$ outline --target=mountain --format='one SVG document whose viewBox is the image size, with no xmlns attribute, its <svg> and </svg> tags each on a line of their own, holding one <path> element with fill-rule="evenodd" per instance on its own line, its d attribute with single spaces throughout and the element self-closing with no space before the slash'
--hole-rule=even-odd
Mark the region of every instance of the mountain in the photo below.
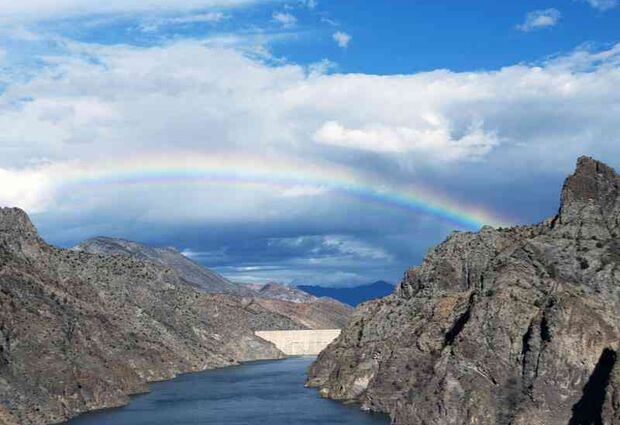
<svg viewBox="0 0 620 425">
<path fill-rule="evenodd" d="M 104 237 L 96 237 L 87 240 L 74 247 L 73 250 L 87 253 L 105 255 L 122 255 L 153 262 L 162 266 L 174 269 L 187 284 L 211 293 L 231 293 L 245 295 L 252 294 L 243 286 L 231 282 L 222 276 L 195 262 L 183 255 L 176 249 L 172 247 L 161 248 L 149 246 L 125 239 Z"/>
<path fill-rule="evenodd" d="M 254 330 L 301 329 L 306 327 L 245 298 L 228 294 L 208 294 L 187 286 L 185 279 L 175 269 L 127 255 L 104 255 L 54 248 L 42 240 L 26 214 L 19 209 L 1 208 L 0 213 L 0 424 L 36 425 L 59 422 L 85 411 L 126 404 L 129 395 L 147 390 L 147 382 L 171 378 L 177 374 L 230 365 L 249 360 L 278 358 L 283 355 L 275 346 L 255 336 Z"/>
<path fill-rule="evenodd" d="M 253 301 L 265 309 L 284 316 L 301 325 L 310 329 L 342 329 L 347 323 L 353 310 L 350 306 L 331 298 L 318 298 L 291 286 L 271 282 L 266 284 L 247 284 L 256 294 Z"/>
<path fill-rule="evenodd" d="M 123 239 L 100 237 L 85 241 L 72 249 L 75 251 L 108 256 L 128 256 L 143 261 L 147 261 L 174 270 L 181 278 L 183 283 L 207 292 L 235 294 L 244 297 L 244 303 L 257 306 L 261 309 L 290 319 L 296 325 L 287 329 L 338 329 L 346 325 L 352 309 L 334 300 L 320 300 L 309 294 L 292 287 L 271 282 L 263 285 L 247 285 L 234 283 L 201 265 L 186 258 L 177 250 L 173 248 L 158 248 Z"/>
<path fill-rule="evenodd" d="M 392 294 L 395 288 L 394 286 L 384 281 L 378 281 L 371 284 L 353 287 L 341 288 L 335 288 L 316 286 L 307 286 L 301 285 L 297 287 L 300 290 L 318 297 L 329 297 L 337 300 L 354 307 L 366 301 L 386 296 Z"/>
<path fill-rule="evenodd" d="M 276 313 L 289 318 L 294 322 L 309 329 L 340 329 L 346 326 L 354 308 L 330 298 L 321 298 L 303 302 L 293 302 L 270 298 L 264 298 L 260 297 L 252 300 L 263 309 Z"/>
<path fill-rule="evenodd" d="M 260 297 L 298 303 L 312 302 L 318 299 L 314 296 L 297 288 L 290 286 L 271 282 L 266 284 L 255 284 L 250 286 Z"/>
<path fill-rule="evenodd" d="M 393 295 L 360 305 L 339 338 L 322 352 L 309 371 L 308 385 L 319 388 L 323 397 L 358 402 L 366 409 L 389 412 L 395 424 L 480 425 L 503 424 L 543 424 L 547 425 L 620 424 L 620 264 L 620 178 L 613 169 L 588 157 L 578 159 L 576 172 L 567 178 L 562 191 L 561 206 L 556 216 L 539 224 L 506 229 L 482 228 L 478 233 L 454 232 L 446 241 L 432 249 L 421 265 L 409 270 Z"/>
</svg>

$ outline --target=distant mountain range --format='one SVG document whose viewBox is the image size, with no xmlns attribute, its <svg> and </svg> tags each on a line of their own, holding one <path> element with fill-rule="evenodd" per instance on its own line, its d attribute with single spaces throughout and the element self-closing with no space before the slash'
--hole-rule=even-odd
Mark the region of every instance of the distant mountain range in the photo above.
<svg viewBox="0 0 620 425">
<path fill-rule="evenodd" d="M 371 284 L 353 287 L 343 288 L 336 288 L 317 286 L 311 286 L 301 285 L 296 288 L 317 297 L 329 297 L 354 307 L 366 301 L 386 296 L 394 292 L 395 286 L 384 281 L 378 281 Z"/>
</svg>

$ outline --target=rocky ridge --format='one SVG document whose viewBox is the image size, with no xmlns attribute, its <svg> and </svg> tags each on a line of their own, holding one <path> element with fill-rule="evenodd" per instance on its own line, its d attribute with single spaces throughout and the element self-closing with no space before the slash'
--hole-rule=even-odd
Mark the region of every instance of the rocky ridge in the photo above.
<svg viewBox="0 0 620 425">
<path fill-rule="evenodd" d="M 247 285 L 250 287 L 256 292 L 257 296 L 264 298 L 293 302 L 294 303 L 303 303 L 316 301 L 318 298 L 310 294 L 291 286 L 272 282 L 265 284 L 259 284 Z"/>
<path fill-rule="evenodd" d="M 252 284 L 247 286 L 256 292 L 253 301 L 265 309 L 285 316 L 307 329 L 341 329 L 347 324 L 353 310 L 350 306 L 332 298 L 324 297 L 319 298 L 291 286 L 271 282 L 266 284 Z"/>
<path fill-rule="evenodd" d="M 438 425 L 485 424 L 540 425 L 620 424 L 620 283 L 620 178 L 611 167 L 587 157 L 581 157 L 574 174 L 567 178 L 562 191 L 561 208 L 555 217 L 537 225 L 500 229 L 485 227 L 479 232 L 455 232 L 444 242 L 431 250 L 420 266 L 409 269 L 393 295 L 360 305 L 339 338 L 323 351 L 309 371 L 308 385 L 319 388 L 322 396 L 361 403 L 363 408 L 390 413 L 394 424 Z"/>
<path fill-rule="evenodd" d="M 352 307 L 329 298 L 321 298 L 301 303 L 259 297 L 252 300 L 257 304 L 264 309 L 287 317 L 296 323 L 307 329 L 340 329 L 346 326 L 353 311 Z"/>
<path fill-rule="evenodd" d="M 0 424 L 37 424 L 56 423 L 86 411 L 126 404 L 129 395 L 148 390 L 147 382 L 172 378 L 177 374 L 230 365 L 249 360 L 278 358 L 283 355 L 276 347 L 254 335 L 255 330 L 304 328 L 292 320 L 240 297 L 226 294 L 207 294 L 188 287 L 182 276 L 171 268 L 130 256 L 108 256 L 55 248 L 42 240 L 26 214 L 19 209 L 1 208 L 0 213 Z"/>
<path fill-rule="evenodd" d="M 232 282 L 215 272 L 193 261 L 184 255 L 174 247 L 154 247 L 120 238 L 97 237 L 86 240 L 76 246 L 71 250 L 109 256 L 113 255 L 130 256 L 141 260 L 150 261 L 165 267 L 173 268 L 188 285 L 212 293 L 229 293 L 241 295 L 251 295 L 252 291 L 243 286 Z"/>
</svg>

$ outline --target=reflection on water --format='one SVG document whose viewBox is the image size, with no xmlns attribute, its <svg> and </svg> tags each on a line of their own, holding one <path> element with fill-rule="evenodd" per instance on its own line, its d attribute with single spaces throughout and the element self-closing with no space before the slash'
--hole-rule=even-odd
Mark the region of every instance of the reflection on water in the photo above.
<svg viewBox="0 0 620 425">
<path fill-rule="evenodd" d="M 171 381 L 156 383 L 151 386 L 151 393 L 135 397 L 129 405 L 121 408 L 90 413 L 69 421 L 69 425 L 207 425 L 215 424 L 240 425 L 298 425 L 305 424 L 381 425 L 390 424 L 386 416 L 366 414 L 356 406 L 346 406 L 334 401 L 321 399 L 316 390 L 303 388 L 306 369 L 314 359 L 306 356 L 277 361 L 255 362 L 236 367 L 225 368 L 181 376 Z"/>
</svg>

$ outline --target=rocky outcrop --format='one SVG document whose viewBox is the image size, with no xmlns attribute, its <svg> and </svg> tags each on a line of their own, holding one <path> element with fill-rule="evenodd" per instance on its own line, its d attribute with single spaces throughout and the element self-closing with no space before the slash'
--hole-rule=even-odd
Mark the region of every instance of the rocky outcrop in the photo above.
<svg viewBox="0 0 620 425">
<path fill-rule="evenodd" d="M 153 247 L 143 244 L 119 238 L 101 237 L 96 237 L 87 240 L 75 246 L 72 250 L 95 254 L 112 256 L 111 255 L 131 256 L 138 259 L 153 262 L 162 266 L 174 269 L 179 275 L 183 281 L 189 285 L 209 293 L 230 293 L 240 295 L 252 295 L 252 291 L 243 286 L 232 282 L 215 272 L 191 260 L 173 247 Z"/>
<path fill-rule="evenodd" d="M 318 330 L 321 329 L 340 329 L 346 326 L 353 311 L 351 307 L 329 298 L 322 298 L 302 303 L 297 303 L 275 299 L 261 298 L 255 298 L 254 302 L 262 307 L 262 308 L 287 317 L 293 321 L 301 325 L 302 328 Z"/>
<path fill-rule="evenodd" d="M 287 317 L 300 325 L 303 329 L 341 329 L 347 324 L 353 310 L 350 306 L 331 298 L 318 298 L 294 287 L 272 282 L 264 285 L 247 285 L 257 293 L 253 301 L 263 308 Z"/>
<path fill-rule="evenodd" d="M 316 301 L 317 297 L 291 286 L 271 282 L 263 285 L 260 284 L 248 285 L 250 287 L 256 292 L 257 296 L 264 298 L 293 302 L 294 303 L 303 303 Z"/>
<path fill-rule="evenodd" d="M 335 399 L 357 401 L 365 408 L 389 413 L 395 424 L 478 424 L 549 425 L 620 424 L 620 270 L 620 179 L 613 169 L 591 158 L 581 157 L 574 174 L 567 179 L 562 192 L 561 209 L 555 217 L 538 225 L 501 229 L 486 227 L 477 233 L 454 233 L 444 242 L 431 250 L 421 265 L 408 271 L 393 295 L 360 305 L 339 338 L 322 353 L 309 371 L 308 385 L 320 388 L 321 395 Z"/>
<path fill-rule="evenodd" d="M 226 294 L 207 294 L 188 287 L 182 276 L 172 268 L 130 256 L 108 256 L 55 248 L 46 244 L 39 236 L 25 213 L 17 209 L 0 209 L 0 424 L 41 424 L 58 422 L 84 411 L 126 404 L 129 394 L 147 391 L 146 382 L 171 378 L 179 373 L 229 365 L 248 360 L 278 358 L 283 355 L 275 346 L 255 336 L 255 330 L 300 328 L 299 324 L 244 298 Z"/>
</svg>

